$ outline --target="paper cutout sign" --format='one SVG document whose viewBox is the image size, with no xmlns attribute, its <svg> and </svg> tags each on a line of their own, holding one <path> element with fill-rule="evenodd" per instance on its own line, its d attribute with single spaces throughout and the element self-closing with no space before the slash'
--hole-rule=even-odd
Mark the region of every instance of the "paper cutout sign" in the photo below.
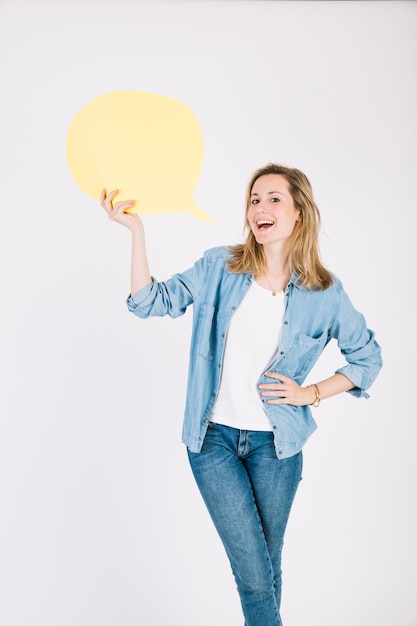
<svg viewBox="0 0 417 626">
<path fill-rule="evenodd" d="M 71 174 L 79 188 L 98 200 L 102 187 L 108 191 L 120 189 L 117 200 L 136 199 L 136 206 L 131 211 L 147 214 L 166 213 L 185 211 L 202 220 L 212 222 L 199 208 L 193 197 L 202 169 L 204 150 L 203 138 L 196 116 L 187 106 L 173 98 L 144 92 L 128 91 L 107 93 L 92 100 L 75 115 L 69 127 L 66 143 L 67 160 Z"/>
</svg>

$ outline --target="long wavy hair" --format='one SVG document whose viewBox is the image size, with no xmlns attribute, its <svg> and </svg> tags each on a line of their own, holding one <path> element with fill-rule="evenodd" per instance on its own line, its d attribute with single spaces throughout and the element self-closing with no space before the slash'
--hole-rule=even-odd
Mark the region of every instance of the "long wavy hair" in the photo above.
<svg viewBox="0 0 417 626">
<path fill-rule="evenodd" d="M 257 243 L 249 224 L 248 215 L 253 185 L 258 178 L 265 175 L 276 174 L 283 176 L 289 184 L 289 190 L 294 202 L 295 207 L 300 211 L 300 218 L 296 223 L 291 238 L 291 244 L 289 256 L 290 271 L 297 274 L 299 284 L 303 287 L 310 290 L 325 290 L 334 282 L 331 273 L 325 268 L 320 259 L 318 239 L 321 221 L 320 212 L 314 200 L 311 184 L 305 174 L 297 169 L 273 163 L 269 164 L 255 171 L 248 184 L 246 194 L 245 224 L 246 240 L 241 244 L 230 246 L 231 257 L 228 261 L 228 270 L 233 273 L 253 273 L 257 276 L 261 275 L 266 267 L 266 258 L 263 245 Z"/>
</svg>

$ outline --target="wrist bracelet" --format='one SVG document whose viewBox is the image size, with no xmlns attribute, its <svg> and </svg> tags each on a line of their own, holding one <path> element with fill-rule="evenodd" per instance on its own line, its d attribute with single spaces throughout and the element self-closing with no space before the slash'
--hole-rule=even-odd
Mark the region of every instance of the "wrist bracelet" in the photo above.
<svg viewBox="0 0 417 626">
<path fill-rule="evenodd" d="M 308 386 L 310 386 L 314 387 L 315 391 L 315 397 L 314 401 L 310 404 L 310 406 L 317 407 L 320 405 L 320 399 L 321 401 L 319 390 L 317 384 L 312 384 Z"/>
</svg>

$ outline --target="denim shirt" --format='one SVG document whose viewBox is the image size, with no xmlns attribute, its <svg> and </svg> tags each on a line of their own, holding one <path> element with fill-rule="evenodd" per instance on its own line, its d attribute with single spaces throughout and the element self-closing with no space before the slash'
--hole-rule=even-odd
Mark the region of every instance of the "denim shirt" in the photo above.
<svg viewBox="0 0 417 626">
<path fill-rule="evenodd" d="M 193 304 L 193 319 L 187 391 L 182 440 L 191 452 L 200 452 L 219 389 L 227 330 L 232 317 L 254 280 L 253 274 L 235 274 L 228 271 L 226 261 L 231 254 L 225 246 L 208 250 L 188 271 L 176 274 L 163 283 L 152 278 L 152 283 L 127 299 L 128 309 L 140 318 L 168 315 L 174 318 L 184 314 L 189 305 Z M 285 291 L 286 297 L 284 317 L 276 322 L 282 325 L 279 351 L 273 364 L 266 370 L 283 374 L 302 384 L 331 338 L 335 338 L 347 364 L 336 371 L 344 375 L 356 386 L 348 392 L 357 397 L 368 397 L 366 390 L 372 384 L 382 365 L 380 348 L 374 337 L 374 332 L 368 329 L 363 315 L 354 308 L 338 279 L 327 290 L 311 291 L 300 286 L 294 273 Z M 268 404 L 257 390 L 272 426 L 277 457 L 283 459 L 298 453 L 317 426 L 312 416 L 310 406 L 279 405 Z M 260 372 L 258 383 L 270 383 L 271 379 Z"/>
</svg>

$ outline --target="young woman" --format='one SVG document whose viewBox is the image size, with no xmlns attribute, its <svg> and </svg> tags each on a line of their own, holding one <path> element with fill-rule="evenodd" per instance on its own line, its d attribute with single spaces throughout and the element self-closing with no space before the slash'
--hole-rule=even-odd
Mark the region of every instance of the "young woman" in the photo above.
<svg viewBox="0 0 417 626">
<path fill-rule="evenodd" d="M 280 626 L 281 576 L 281 555 L 285 529 L 302 471 L 302 448 L 316 427 L 310 406 L 317 407 L 322 400 L 346 391 L 357 397 L 365 397 L 382 364 L 379 346 L 361 314 L 353 307 L 339 280 L 321 264 L 318 248 L 320 217 L 308 179 L 301 171 L 271 163 L 255 172 L 248 184 L 245 221 L 248 236 L 243 244 L 208 250 L 193 267 L 161 283 L 150 276 L 146 254 L 143 224 L 138 215 L 126 212 L 136 202 L 130 201 L 112 203 L 119 191 L 101 192 L 101 203 L 110 218 L 130 229 L 132 237 L 131 293 L 127 302 L 130 311 L 142 318 L 166 315 L 181 316 L 189 305 L 193 305 L 193 326 L 191 342 L 189 376 L 183 433 L 193 474 L 229 558 L 239 593 L 246 626 Z M 312 385 L 302 385 L 327 343 L 334 338 L 347 363 L 329 377 Z"/>
</svg>

